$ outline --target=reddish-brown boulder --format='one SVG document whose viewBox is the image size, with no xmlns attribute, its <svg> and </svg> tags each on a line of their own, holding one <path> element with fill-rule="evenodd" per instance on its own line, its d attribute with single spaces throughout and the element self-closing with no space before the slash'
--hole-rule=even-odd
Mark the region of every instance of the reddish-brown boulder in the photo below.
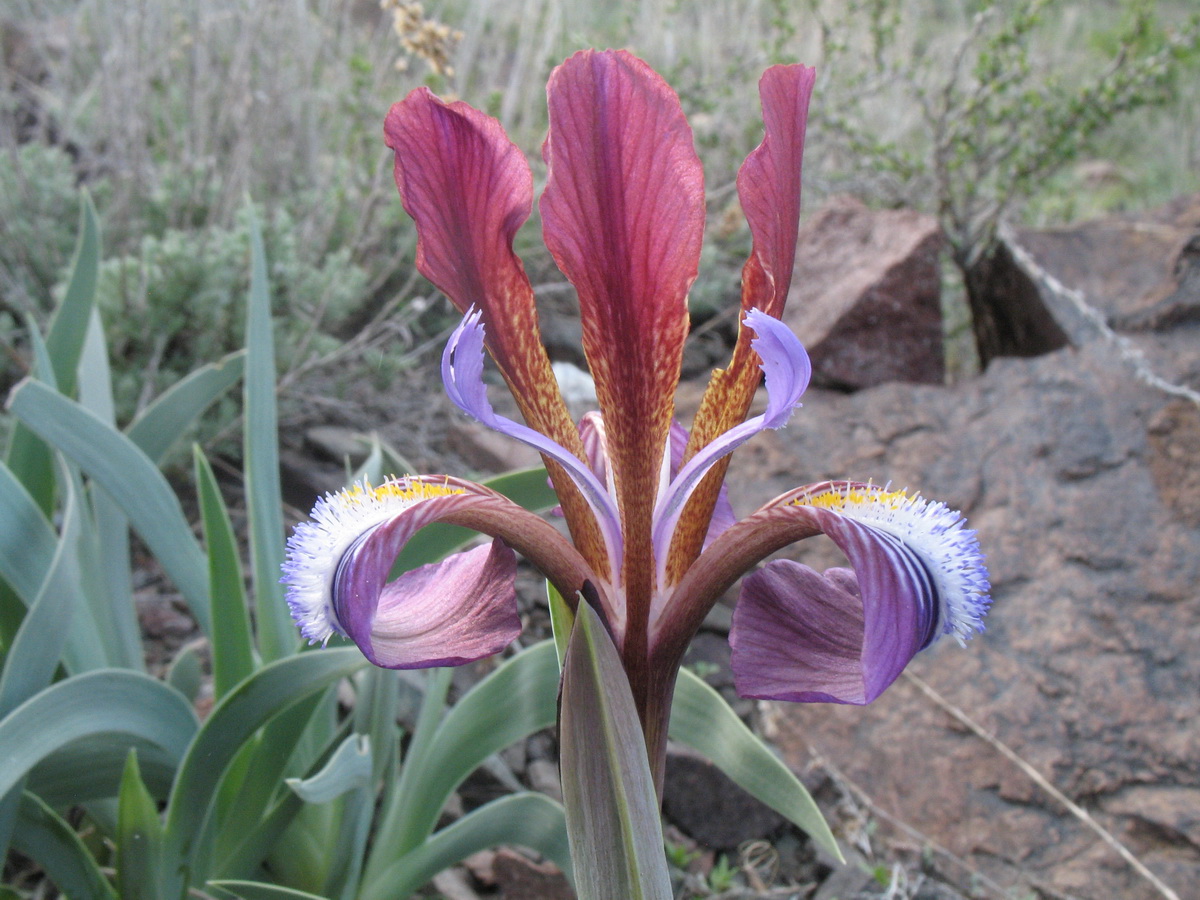
<svg viewBox="0 0 1200 900">
<path fill-rule="evenodd" d="M 797 246 L 796 270 L 783 318 L 802 339 L 812 358 L 816 382 L 848 390 L 894 381 L 941 383 L 944 377 L 943 335 L 940 299 L 942 234 L 935 218 L 910 210 L 871 210 L 853 197 L 835 197 L 826 202 L 801 228 Z"/>
<path fill-rule="evenodd" d="M 788 429 L 765 434 L 741 450 L 731 470 L 740 513 L 796 484 L 832 477 L 872 478 L 922 491 L 966 512 L 988 556 L 995 602 L 986 633 L 961 650 L 948 638 L 915 660 L 911 669 L 947 701 L 1027 761 L 1125 845 L 1183 898 L 1200 882 L 1200 846 L 1195 802 L 1200 793 L 1200 579 L 1200 482 L 1193 475 L 1200 456 L 1200 408 L 1139 383 L 1110 345 L 1095 341 L 1034 359 L 998 359 L 979 379 L 950 388 L 891 384 L 849 395 L 811 390 Z M 779 704 L 772 707 L 776 738 L 793 767 L 803 768 L 815 750 L 864 791 L 878 807 L 1003 885 L 1045 886 L 1072 896 L 1148 900 L 1162 896 L 1104 841 L 994 747 L 911 683 L 901 680 L 869 708 Z M 818 567 L 840 564 L 835 548 L 818 545 L 801 550 L 803 559 Z M 1174 330 L 1180 343 L 1200 343 L 1195 325 Z"/>
</svg>

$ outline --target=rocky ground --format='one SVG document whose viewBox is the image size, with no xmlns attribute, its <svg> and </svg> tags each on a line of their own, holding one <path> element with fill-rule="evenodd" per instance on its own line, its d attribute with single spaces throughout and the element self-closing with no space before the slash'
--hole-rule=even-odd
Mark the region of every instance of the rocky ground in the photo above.
<svg viewBox="0 0 1200 900">
<path fill-rule="evenodd" d="M 716 888 L 702 873 L 723 854 L 743 871 L 742 885 L 719 896 L 837 897 L 1188 898 L 1200 879 L 1200 640 L 1200 352 L 1200 198 L 1191 198 L 1149 217 L 1109 220 L 1069 231 L 1011 233 L 997 302 L 1019 310 L 1038 347 L 1008 346 L 982 373 L 945 386 L 927 324 L 936 299 L 936 232 L 910 214 L 872 214 L 847 200 L 818 211 L 799 255 L 793 325 L 804 333 L 818 365 L 817 383 L 788 428 L 761 436 L 739 452 L 729 474 L 740 514 L 796 484 L 846 476 L 909 487 L 961 509 L 981 535 L 995 591 L 987 633 L 961 649 L 948 640 L 916 660 L 907 675 L 869 708 L 744 703 L 740 706 L 806 778 L 839 830 L 852 863 L 841 868 L 815 856 L 803 839 L 722 784 L 705 762 L 684 755 L 672 760 L 666 810 L 695 894 Z M 420 427 L 388 417 L 402 398 L 351 397 L 338 426 L 375 414 L 382 435 L 425 467 L 498 470 L 530 461 L 521 449 L 478 432 L 439 403 L 435 386 L 423 386 Z M 505 851 L 442 880 L 444 896 L 565 897 L 554 878 Z M 690 657 L 718 686 L 728 686 L 725 617 L 718 611 Z M 292 455 L 292 494 L 302 498 L 321 482 L 309 446 Z M 527 783 L 534 763 L 544 784 L 553 749 L 542 742 L 520 750 L 510 769 Z M 833 545 L 811 542 L 796 555 L 816 567 L 840 563 Z M 682 386 L 678 403 L 685 422 L 703 386 L 699 381 Z M 832 266 L 829 255 L 836 246 L 852 247 Z M 337 480 L 341 469 L 331 462 L 323 477 Z"/>
</svg>

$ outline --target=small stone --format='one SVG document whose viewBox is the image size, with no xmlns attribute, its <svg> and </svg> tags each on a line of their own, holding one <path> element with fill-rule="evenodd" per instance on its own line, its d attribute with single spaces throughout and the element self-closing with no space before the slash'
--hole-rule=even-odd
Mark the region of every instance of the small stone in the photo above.
<svg viewBox="0 0 1200 900">
<path fill-rule="evenodd" d="M 741 789 L 714 764 L 694 753 L 672 746 L 668 752 L 664 789 L 664 811 L 667 817 L 685 833 L 705 847 L 720 851 L 732 851 L 745 841 L 768 838 L 782 827 L 784 819 Z"/>
<path fill-rule="evenodd" d="M 531 788 L 560 802 L 562 801 L 560 773 L 558 765 L 550 759 L 536 759 L 529 763 L 526 774 Z"/>
<path fill-rule="evenodd" d="M 504 900 L 574 900 L 575 895 L 562 872 L 551 863 L 538 863 L 510 848 L 503 847 L 496 851 L 492 865 L 496 885 L 500 890 L 500 897 Z"/>
<path fill-rule="evenodd" d="M 478 893 L 472 888 L 468 875 L 460 868 L 451 868 L 441 872 L 433 878 L 432 882 L 435 888 L 445 900 L 480 900 Z"/>
</svg>

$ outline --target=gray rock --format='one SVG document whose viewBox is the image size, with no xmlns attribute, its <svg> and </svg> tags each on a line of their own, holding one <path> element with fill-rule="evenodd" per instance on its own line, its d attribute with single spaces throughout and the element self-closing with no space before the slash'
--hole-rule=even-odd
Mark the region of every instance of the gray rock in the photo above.
<svg viewBox="0 0 1200 900">
<path fill-rule="evenodd" d="M 1200 195 L 1183 198 L 1147 214 L 1114 216 L 1064 228 L 1013 230 L 1002 235 L 1003 242 L 996 255 L 979 273 L 976 318 L 983 363 L 1001 355 L 1030 356 L 1048 352 L 1069 343 L 1078 346 L 1101 336 L 1093 321 L 1051 284 L 1052 279 L 1068 289 L 1077 291 L 1108 325 L 1120 331 L 1133 332 L 1163 329 L 1200 321 Z"/>
<path fill-rule="evenodd" d="M 1183 897 L 1200 881 L 1195 802 L 1200 790 L 1200 654 L 1200 411 L 1138 382 L 1105 343 L 1093 342 L 1038 358 L 997 360 L 978 380 L 952 388 L 889 384 L 851 395 L 811 391 L 788 429 L 763 435 L 741 450 L 731 469 L 734 503 L 743 513 L 791 486 L 830 477 L 856 477 L 910 487 L 965 511 L 987 554 L 996 601 L 985 634 L 963 649 L 943 640 L 909 667 L 950 703 L 1010 747 L 1107 828 Z M 1161 896 L 1108 846 L 993 748 L 909 683 L 901 680 L 869 708 L 781 704 L 779 741 L 797 769 L 815 749 L 868 794 L 877 805 L 1004 884 L 1039 882 L 1068 895 L 1141 899 Z M 840 564 L 840 554 L 829 544 L 806 542 L 794 556 L 819 567 Z"/>
</svg>

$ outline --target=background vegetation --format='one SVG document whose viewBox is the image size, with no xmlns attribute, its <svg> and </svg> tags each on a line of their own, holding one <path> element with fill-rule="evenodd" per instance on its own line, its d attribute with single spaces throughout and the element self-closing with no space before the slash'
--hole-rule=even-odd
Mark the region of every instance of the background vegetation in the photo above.
<svg viewBox="0 0 1200 900">
<path fill-rule="evenodd" d="M 1200 187 L 1200 57 L 1187 3 L 894 0 L 840 2 L 765 0 L 702 4 L 648 0 L 597 5 L 549 0 L 452 0 L 420 6 L 384 0 L 229 0 L 183 5 L 157 0 L 7 0 L 2 16 L 5 81 L 0 103 L 0 344 L 5 352 L 0 387 L 12 385 L 29 367 L 27 321 L 46 322 L 73 248 L 79 184 L 90 189 L 101 215 L 105 252 L 98 295 L 116 371 L 118 418 L 126 422 L 184 373 L 242 345 L 235 299 L 245 291 L 246 197 L 260 207 L 272 270 L 285 400 L 305 372 L 375 372 L 386 385 L 449 320 L 412 268 L 413 234 L 396 199 L 380 121 L 389 104 L 420 83 L 487 108 L 539 166 L 546 75 L 566 55 L 582 46 L 626 46 L 648 59 L 680 93 L 706 166 L 712 225 L 694 305 L 701 315 L 734 296 L 749 237 L 737 213 L 732 176 L 761 133 L 753 92 L 758 73 L 771 62 L 801 60 L 820 67 L 806 165 L 806 209 L 833 192 L 850 191 L 877 205 L 912 205 L 941 215 L 961 269 L 985 250 L 1000 215 L 1047 223 L 1148 206 Z M 533 227 L 524 230 L 521 251 L 551 300 L 563 295 Z"/>
</svg>

